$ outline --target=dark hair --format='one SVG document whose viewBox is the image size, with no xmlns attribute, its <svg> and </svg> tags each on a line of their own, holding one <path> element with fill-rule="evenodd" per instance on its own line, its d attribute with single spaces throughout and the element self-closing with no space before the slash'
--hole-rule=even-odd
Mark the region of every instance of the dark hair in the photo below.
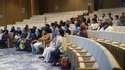
<svg viewBox="0 0 125 70">
<path fill-rule="evenodd" d="M 119 16 L 117 15 L 114 16 L 117 18 L 119 18 Z"/>
<path fill-rule="evenodd" d="M 108 13 L 108 15 L 111 15 L 111 13 Z"/>
<path fill-rule="evenodd" d="M 49 33 L 49 29 L 47 28 L 46 28 L 43 30 L 47 33 Z"/>
<path fill-rule="evenodd" d="M 70 27 L 69 24 L 65 24 L 67 25 L 65 26 L 69 28 Z"/>
<path fill-rule="evenodd" d="M 96 22 L 96 19 L 94 18 L 91 20 Z"/>
<path fill-rule="evenodd" d="M 51 23 L 51 26 L 54 26 L 54 23 Z"/>
<path fill-rule="evenodd" d="M 94 14 L 94 17 L 97 18 L 97 16 L 98 15 Z"/>
<path fill-rule="evenodd" d="M 64 34 L 64 30 L 63 29 L 59 29 L 59 33 L 63 38 Z"/>
<path fill-rule="evenodd" d="M 58 25 L 58 28 L 61 28 L 61 25 Z"/>
<path fill-rule="evenodd" d="M 50 27 L 50 25 L 49 24 L 45 24 L 46 27 Z"/>
</svg>

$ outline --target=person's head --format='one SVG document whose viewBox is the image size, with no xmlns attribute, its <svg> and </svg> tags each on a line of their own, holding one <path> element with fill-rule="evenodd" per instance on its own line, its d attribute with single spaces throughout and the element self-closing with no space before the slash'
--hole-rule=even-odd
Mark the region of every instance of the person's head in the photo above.
<svg viewBox="0 0 125 70">
<path fill-rule="evenodd" d="M 125 16 L 125 13 L 123 12 L 122 11 L 121 16 Z"/>
<path fill-rule="evenodd" d="M 94 18 L 97 18 L 97 16 L 98 15 L 94 14 Z"/>
<path fill-rule="evenodd" d="M 110 18 L 112 14 L 110 13 L 108 13 L 108 15 Z"/>
<path fill-rule="evenodd" d="M 81 30 L 86 30 L 86 25 L 85 24 L 81 24 L 80 27 Z"/>
<path fill-rule="evenodd" d="M 20 27 L 17 27 L 17 30 L 20 30 Z"/>
<path fill-rule="evenodd" d="M 59 30 L 59 36 L 60 34 L 63 38 L 64 36 L 64 30 L 62 29 Z"/>
<path fill-rule="evenodd" d="M 100 19 L 99 19 L 98 23 L 100 27 L 104 22 L 104 20 Z"/>
<path fill-rule="evenodd" d="M 120 16 L 120 20 L 123 24 L 125 21 L 125 16 L 122 16 L 121 18 Z"/>
<path fill-rule="evenodd" d="M 51 23 L 51 27 L 55 26 L 54 25 L 54 23 Z"/>
<path fill-rule="evenodd" d="M 58 24 L 58 22 L 56 21 L 53 23 Z"/>
<path fill-rule="evenodd" d="M 13 27 L 12 25 L 11 29 L 15 29 L 14 25 Z"/>
<path fill-rule="evenodd" d="M 46 27 L 43 31 L 43 33 L 44 35 L 49 33 L 49 29 L 47 28 Z"/>
<path fill-rule="evenodd" d="M 88 16 L 89 16 L 89 13 L 85 14 Z"/>
<path fill-rule="evenodd" d="M 34 28 L 31 28 L 29 32 L 31 33 L 35 33 Z"/>
<path fill-rule="evenodd" d="M 50 25 L 49 24 L 45 24 L 46 29 L 47 28 L 50 28 Z"/>
<path fill-rule="evenodd" d="M 67 24 L 64 26 L 68 29 L 70 27 L 69 24 Z"/>
<path fill-rule="evenodd" d="M 82 16 L 84 17 L 86 14 L 84 12 Z"/>
<path fill-rule="evenodd" d="M 103 24 L 103 26 L 110 25 L 109 22 L 105 21 Z"/>
<path fill-rule="evenodd" d="M 28 32 L 29 28 L 29 26 L 27 24 L 24 29 L 24 31 Z"/>
<path fill-rule="evenodd" d="M 4 29 L 7 29 L 7 26 L 4 26 Z"/>
<path fill-rule="evenodd" d="M 55 29 L 56 28 L 58 24 L 56 23 L 51 23 L 52 30 L 53 29 Z"/>
<path fill-rule="evenodd" d="M 36 30 L 38 28 L 35 26 L 33 26 L 33 29 Z"/>
<path fill-rule="evenodd" d="M 92 23 L 95 24 L 96 23 L 96 19 L 92 19 Z"/>
<path fill-rule="evenodd" d="M 29 26 L 27 25 L 25 25 L 25 28 L 29 28 Z"/>
<path fill-rule="evenodd" d="M 61 25 L 58 25 L 58 28 L 61 29 Z"/>
<path fill-rule="evenodd" d="M 100 29 L 101 28 L 103 27 L 108 23 L 104 22 L 100 24 L 99 25 Z"/>
<path fill-rule="evenodd" d="M 115 15 L 115 19 L 118 20 L 119 18 L 119 16 L 117 15 Z"/>
<path fill-rule="evenodd" d="M 104 12 L 102 16 L 104 19 L 105 15 Z"/>
<path fill-rule="evenodd" d="M 62 20 L 61 19 L 59 23 L 62 27 L 64 22 Z"/>
</svg>

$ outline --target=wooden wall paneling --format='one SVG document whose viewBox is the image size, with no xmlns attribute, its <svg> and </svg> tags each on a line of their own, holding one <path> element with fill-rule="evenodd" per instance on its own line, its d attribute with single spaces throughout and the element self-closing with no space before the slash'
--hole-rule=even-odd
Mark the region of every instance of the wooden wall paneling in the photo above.
<svg viewBox="0 0 125 70">
<path fill-rule="evenodd" d="M 0 0 L 0 26 L 6 25 L 4 23 L 4 11 L 3 13 L 4 9 L 4 0 Z"/>
<path fill-rule="evenodd" d="M 45 12 L 57 12 L 70 11 L 84 10 L 87 10 L 88 8 L 88 0 L 52 0 L 54 1 L 50 0 L 44 0 L 44 8 Z"/>
<path fill-rule="evenodd" d="M 34 0 L 34 13 L 35 15 L 39 15 L 39 0 Z"/>
<path fill-rule="evenodd" d="M 14 0 L 14 6 L 13 4 L 14 8 L 14 21 L 18 21 L 16 22 L 21 21 L 21 8 L 20 10 L 21 6 L 21 2 L 20 4 L 21 0 Z"/>
<path fill-rule="evenodd" d="M 29 16 L 27 16 L 28 14 L 28 4 L 27 6 L 28 0 L 22 0 L 22 8 L 21 6 L 22 10 L 21 12 L 22 14 L 22 18 L 25 19 Z"/>
<path fill-rule="evenodd" d="M 31 16 L 31 0 L 28 0 L 27 9 L 28 9 L 27 12 L 28 12 L 27 17 L 30 18 Z"/>
<path fill-rule="evenodd" d="M 12 24 L 13 22 L 13 18 L 12 13 L 13 15 L 12 11 L 13 13 L 12 7 L 13 9 L 13 4 L 12 6 L 13 2 L 12 4 L 13 0 L 5 0 L 5 12 L 4 10 L 5 14 L 5 23 L 8 24 Z"/>
<path fill-rule="evenodd" d="M 39 14 L 42 14 L 40 15 L 44 14 L 45 10 L 44 12 L 44 0 L 39 0 Z"/>
</svg>

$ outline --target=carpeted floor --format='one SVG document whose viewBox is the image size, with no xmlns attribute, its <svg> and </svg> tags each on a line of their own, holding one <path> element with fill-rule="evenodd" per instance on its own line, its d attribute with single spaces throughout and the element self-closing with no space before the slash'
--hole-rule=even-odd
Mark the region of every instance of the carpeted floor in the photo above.
<svg viewBox="0 0 125 70">
<path fill-rule="evenodd" d="M 10 48 L 8 49 L 0 49 L 0 70 L 62 70 L 58 67 L 54 67 L 50 65 L 52 64 L 49 63 L 46 63 L 41 59 L 38 58 L 39 55 L 34 55 L 30 53 L 26 52 L 15 51 L 15 49 Z"/>
</svg>

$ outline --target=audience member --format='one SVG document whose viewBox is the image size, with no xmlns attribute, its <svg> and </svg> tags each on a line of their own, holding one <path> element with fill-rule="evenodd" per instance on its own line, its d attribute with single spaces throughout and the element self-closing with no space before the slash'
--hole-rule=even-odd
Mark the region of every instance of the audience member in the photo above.
<svg viewBox="0 0 125 70">
<path fill-rule="evenodd" d="M 92 22 L 90 26 L 91 28 L 91 30 L 97 30 L 97 29 L 99 25 L 100 24 L 96 23 L 96 19 L 92 19 Z"/>
<path fill-rule="evenodd" d="M 98 18 L 96 14 L 94 14 L 94 18 L 91 20 L 95 20 L 95 23 L 98 23 Z"/>
<path fill-rule="evenodd" d="M 113 26 L 117 26 L 120 20 L 119 21 L 119 16 L 117 15 L 115 15 L 115 18 L 113 22 Z"/>
<path fill-rule="evenodd" d="M 98 19 L 101 19 L 103 22 L 105 19 L 105 14 L 103 13 L 101 17 Z"/>
<path fill-rule="evenodd" d="M 79 36 L 83 37 L 88 38 L 88 35 L 86 29 L 86 25 L 85 24 L 81 24 L 80 29 L 81 29 L 79 35 Z"/>
<path fill-rule="evenodd" d="M 120 17 L 120 21 L 118 22 L 118 26 L 125 26 L 125 16 L 121 16 L 123 17 Z"/>
<path fill-rule="evenodd" d="M 79 22 L 78 24 L 76 20 L 75 23 L 73 30 L 73 35 L 78 35 L 78 34 L 80 30 L 80 25 Z"/>
<path fill-rule="evenodd" d="M 111 21 L 112 20 L 113 22 L 113 18 L 111 13 L 108 13 L 108 19 L 109 17 Z"/>
</svg>

